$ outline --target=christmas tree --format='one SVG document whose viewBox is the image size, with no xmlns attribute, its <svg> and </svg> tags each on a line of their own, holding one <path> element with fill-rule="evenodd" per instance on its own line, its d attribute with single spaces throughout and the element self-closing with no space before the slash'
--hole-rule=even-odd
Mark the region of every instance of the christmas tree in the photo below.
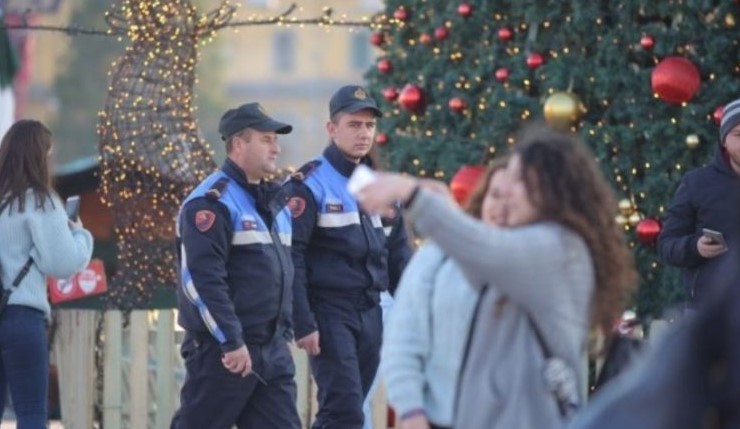
<svg viewBox="0 0 740 429">
<path fill-rule="evenodd" d="M 371 89 L 385 113 L 377 137 L 381 157 L 390 169 L 449 181 L 460 166 L 482 164 L 507 151 L 523 121 L 544 117 L 551 125 L 580 133 L 594 153 L 621 200 L 614 217 L 624 228 L 641 273 L 641 286 L 635 301 L 638 314 L 644 317 L 658 316 L 663 307 L 681 299 L 682 289 L 677 270 L 661 265 L 654 247 L 661 218 L 683 173 L 710 161 L 717 147 L 721 107 L 740 95 L 740 52 L 735 21 L 739 2 L 723 0 L 631 1 L 501 1 L 467 0 L 461 3 L 425 0 L 389 0 L 370 42 L 384 50 L 375 68 L 366 73 Z"/>
</svg>

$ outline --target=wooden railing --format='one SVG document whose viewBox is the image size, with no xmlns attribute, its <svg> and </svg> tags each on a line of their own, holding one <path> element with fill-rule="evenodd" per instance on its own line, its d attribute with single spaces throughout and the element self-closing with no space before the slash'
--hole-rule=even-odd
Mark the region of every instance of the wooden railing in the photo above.
<svg viewBox="0 0 740 429">
<path fill-rule="evenodd" d="M 183 334 L 176 326 L 174 310 L 138 310 L 131 312 L 128 326 L 124 328 L 121 311 L 106 311 L 57 309 L 58 330 L 55 340 L 52 357 L 59 369 L 62 418 L 65 429 L 89 429 L 94 427 L 93 412 L 96 396 L 95 381 L 97 376 L 95 368 L 95 329 L 100 317 L 104 318 L 103 343 L 104 351 L 102 407 L 104 429 L 168 429 L 173 414 L 179 404 L 179 391 L 185 376 L 182 360 L 179 355 L 179 347 Z M 315 385 L 311 377 L 307 356 L 304 352 L 291 346 L 295 362 L 298 397 L 297 406 L 304 428 L 308 428 L 317 409 Z M 387 408 L 383 387 L 377 389 L 373 404 L 375 429 L 387 428 Z"/>
</svg>

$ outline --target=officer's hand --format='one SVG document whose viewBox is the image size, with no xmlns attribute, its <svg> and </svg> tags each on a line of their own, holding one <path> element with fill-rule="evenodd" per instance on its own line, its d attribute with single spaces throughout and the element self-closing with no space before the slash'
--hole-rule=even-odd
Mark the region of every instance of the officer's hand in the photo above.
<svg viewBox="0 0 740 429">
<path fill-rule="evenodd" d="M 314 331 L 314 332 L 296 341 L 296 345 L 301 349 L 305 350 L 310 355 L 314 356 L 320 354 L 319 339 L 319 331 Z"/>
<path fill-rule="evenodd" d="M 721 244 L 715 242 L 705 236 L 701 236 L 697 243 L 697 248 L 700 255 L 706 258 L 712 258 L 717 256 L 727 251 L 727 247 Z"/>
<path fill-rule="evenodd" d="M 224 354 L 222 358 L 222 362 L 225 368 L 231 372 L 236 374 L 240 374 L 245 378 L 252 370 L 252 364 L 249 352 L 245 345 L 238 349 Z"/>
<path fill-rule="evenodd" d="M 429 423 L 425 415 L 416 415 L 412 417 L 405 419 L 401 420 L 400 425 L 400 429 L 430 429 Z"/>
</svg>

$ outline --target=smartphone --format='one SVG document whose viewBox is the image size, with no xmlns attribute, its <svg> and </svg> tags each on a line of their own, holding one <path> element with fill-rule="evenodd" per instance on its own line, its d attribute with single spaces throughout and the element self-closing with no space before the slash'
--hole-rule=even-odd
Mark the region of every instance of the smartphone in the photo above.
<svg viewBox="0 0 740 429">
<path fill-rule="evenodd" d="M 711 240 L 713 244 L 720 244 L 725 247 L 728 247 L 722 233 L 720 232 L 705 228 L 702 231 L 704 236 Z"/>
<path fill-rule="evenodd" d="M 65 209 L 69 219 L 75 222 L 79 218 L 80 198 L 77 194 L 72 196 L 68 197 L 65 203 Z"/>
<path fill-rule="evenodd" d="M 349 179 L 347 186 L 348 191 L 355 197 L 362 189 L 376 180 L 376 173 L 369 167 L 363 164 L 358 164 L 355 168 L 353 173 Z"/>
</svg>

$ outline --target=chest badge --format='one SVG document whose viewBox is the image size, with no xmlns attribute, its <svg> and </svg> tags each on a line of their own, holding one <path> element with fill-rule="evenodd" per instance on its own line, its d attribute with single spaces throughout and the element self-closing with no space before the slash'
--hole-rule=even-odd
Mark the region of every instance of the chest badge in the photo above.
<svg viewBox="0 0 740 429">
<path fill-rule="evenodd" d="M 241 221 L 242 230 L 248 231 L 251 230 L 256 230 L 257 228 L 257 222 L 255 218 L 251 216 L 242 216 Z"/>
<path fill-rule="evenodd" d="M 340 213 L 344 211 L 344 208 L 342 203 L 340 200 L 328 199 L 327 198 L 325 207 L 327 213 Z"/>
</svg>

